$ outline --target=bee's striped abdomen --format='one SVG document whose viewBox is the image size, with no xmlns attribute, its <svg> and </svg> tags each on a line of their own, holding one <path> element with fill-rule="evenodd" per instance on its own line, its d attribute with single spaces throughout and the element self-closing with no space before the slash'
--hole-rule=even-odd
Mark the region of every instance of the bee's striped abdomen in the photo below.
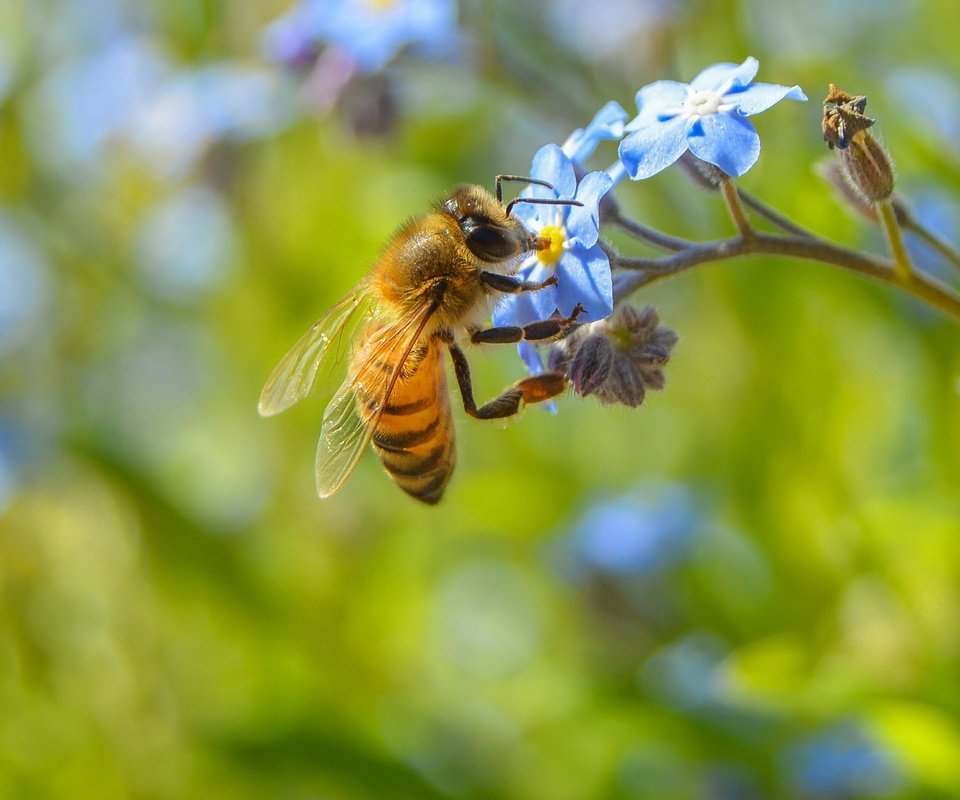
<svg viewBox="0 0 960 800">
<path fill-rule="evenodd" d="M 372 444 L 391 478 L 407 493 L 428 504 L 435 504 L 441 497 L 455 465 L 455 444 L 453 423 L 442 360 L 442 350 L 438 340 L 430 340 L 427 345 L 412 352 L 394 386 L 372 438 Z"/>
</svg>

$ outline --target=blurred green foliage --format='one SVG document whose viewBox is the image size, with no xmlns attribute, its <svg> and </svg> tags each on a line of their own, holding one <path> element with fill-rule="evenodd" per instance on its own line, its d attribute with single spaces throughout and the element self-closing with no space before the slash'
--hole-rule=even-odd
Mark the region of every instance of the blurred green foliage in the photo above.
<svg viewBox="0 0 960 800">
<path fill-rule="evenodd" d="M 474 40 L 475 66 L 411 63 L 398 73 L 399 118 L 388 137 L 356 138 L 340 113 L 298 119 L 252 141 L 215 140 L 183 171 L 164 175 L 112 143 L 87 174 L 51 168 L 37 132 L 56 125 L 36 96 L 95 12 L 80 2 L 13 0 L 0 11 L 5 101 L 0 111 L 0 217 L 36 257 L 38 278 L 8 267 L 0 290 L 17 299 L 0 372 L 0 797 L 83 798 L 708 798 L 958 797 L 960 790 L 960 341 L 957 325 L 883 289 L 823 266 L 764 259 L 703 267 L 642 295 L 682 337 L 668 369 L 668 386 L 635 411 L 564 397 L 556 417 L 534 408 L 506 427 L 458 419 L 460 465 L 440 507 L 422 508 L 395 489 L 370 455 L 336 497 L 319 503 L 313 491 L 312 453 L 329 387 L 278 419 L 257 418 L 256 397 L 274 362 L 312 321 L 357 280 L 394 227 L 460 181 L 488 184 L 496 172 L 523 172 L 537 146 L 562 139 L 611 97 L 630 109 L 634 90 L 659 77 L 687 79 L 710 62 L 758 56 L 764 80 L 804 86 L 813 101 L 759 119 L 764 154 L 742 184 L 810 228 L 854 246 L 882 247 L 881 237 L 840 208 L 812 169 L 821 152 L 818 97 L 829 81 L 867 95 L 906 192 L 935 197 L 931 213 L 955 214 L 960 174 L 959 8 L 933 0 L 899 3 L 688 2 L 636 35 L 639 47 L 587 62 L 549 33 L 522 34 L 551 13 L 537 4 L 468 2 L 461 15 Z M 690 541 L 672 562 L 631 574 L 571 563 L 570 538 L 594 505 L 639 491 L 655 507 L 660 487 L 681 487 L 695 510 Z M 123 10 L 183 69 L 228 58 L 260 68 L 259 36 L 284 3 L 154 2 Z M 644 184 L 621 186 L 618 197 L 636 218 L 682 236 L 711 238 L 729 230 L 722 204 L 671 171 Z M 215 208 L 201 231 L 159 230 L 188 259 L 216 245 L 204 282 L 168 275 L 143 252 L 142 224 L 154 207 L 189 190 L 193 210 Z M 523 372 L 512 348 L 472 353 L 478 396 L 491 396 Z M 940 79 L 954 94 L 926 98 Z"/>
</svg>

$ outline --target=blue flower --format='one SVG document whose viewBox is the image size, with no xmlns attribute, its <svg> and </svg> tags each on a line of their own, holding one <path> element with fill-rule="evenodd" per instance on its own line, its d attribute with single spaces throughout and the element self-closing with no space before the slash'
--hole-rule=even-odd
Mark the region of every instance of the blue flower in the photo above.
<svg viewBox="0 0 960 800">
<path fill-rule="evenodd" d="M 575 130 L 567 139 L 561 147 L 564 154 L 576 164 L 583 164 L 593 153 L 601 140 L 618 140 L 623 136 L 625 123 L 628 116 L 626 111 L 615 101 L 610 101 L 599 110 L 587 127 Z"/>
<path fill-rule="evenodd" d="M 624 576 L 652 575 L 665 571 L 683 561 L 694 543 L 702 534 L 702 520 L 694 498 L 683 487 L 665 484 L 648 486 L 645 490 L 608 499 L 588 509 L 565 540 L 572 563 L 575 578 L 596 573 Z"/>
<path fill-rule="evenodd" d="M 861 725 L 848 720 L 811 737 L 792 744 L 784 751 L 782 761 L 797 794 L 811 798 L 855 798 L 899 795 L 903 785 L 902 775 L 892 753 L 877 744 Z"/>
<path fill-rule="evenodd" d="M 659 81 L 639 89 L 636 98 L 639 115 L 626 126 L 627 135 L 619 146 L 620 158 L 632 179 L 648 178 L 674 163 L 688 149 L 697 157 L 718 167 L 730 176 L 742 176 L 757 160 L 760 150 L 759 136 L 747 117 L 762 112 L 785 98 L 804 101 L 808 99 L 799 86 L 788 87 L 774 84 L 752 83 L 760 63 L 750 56 L 740 65 L 721 63 L 706 68 L 689 84 L 672 81 Z"/>
<path fill-rule="evenodd" d="M 297 63 L 309 59 L 321 45 L 334 47 L 349 55 L 360 73 L 378 72 L 405 47 L 410 46 L 429 54 L 441 51 L 450 51 L 458 38 L 455 3 L 451 0 L 302 0 L 298 4 L 271 25 L 266 32 L 265 45 L 269 57 L 281 63 Z"/>
<path fill-rule="evenodd" d="M 577 199 L 583 206 L 516 204 L 514 213 L 527 228 L 548 242 L 547 246 L 532 255 L 522 264 L 518 274 L 525 281 L 542 281 L 555 273 L 558 283 L 541 290 L 507 296 L 494 311 L 494 322 L 498 325 L 521 325 L 548 318 L 556 312 L 568 317 L 579 303 L 585 309 L 578 319 L 585 322 L 604 318 L 611 313 L 613 305 L 612 282 L 608 257 L 597 243 L 599 236 L 599 202 L 612 185 L 612 179 L 604 172 L 590 172 L 578 184 L 573 163 L 557 145 L 549 144 L 540 149 L 533 159 L 530 176 L 549 182 L 554 188 L 534 186 L 524 192 L 524 196 L 536 198 Z"/>
</svg>

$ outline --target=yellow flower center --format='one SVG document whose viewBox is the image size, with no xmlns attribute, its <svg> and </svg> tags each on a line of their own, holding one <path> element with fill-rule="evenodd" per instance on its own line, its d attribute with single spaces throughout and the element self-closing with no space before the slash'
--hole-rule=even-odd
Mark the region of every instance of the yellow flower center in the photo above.
<svg viewBox="0 0 960 800">
<path fill-rule="evenodd" d="M 371 11 L 375 13 L 379 13 L 387 11 L 391 6 L 395 5 L 396 0 L 366 0 L 366 4 Z"/>
<path fill-rule="evenodd" d="M 538 235 L 540 239 L 540 248 L 537 255 L 540 261 L 547 265 L 554 265 L 559 261 L 563 253 L 563 245 L 567 236 L 563 228 L 555 225 L 548 225 L 541 230 Z"/>
</svg>

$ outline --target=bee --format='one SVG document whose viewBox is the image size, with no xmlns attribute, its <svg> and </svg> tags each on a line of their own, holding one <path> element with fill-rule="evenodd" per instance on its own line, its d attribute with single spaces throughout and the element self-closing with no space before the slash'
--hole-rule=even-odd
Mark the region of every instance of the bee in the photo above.
<svg viewBox="0 0 960 800">
<path fill-rule="evenodd" d="M 519 176 L 496 176 L 496 196 L 477 185 L 459 185 L 423 216 L 408 221 L 391 236 L 366 277 L 324 315 L 289 350 L 270 375 L 260 395 L 258 410 L 263 417 L 278 414 L 306 396 L 324 363 L 340 348 L 333 345 L 347 338 L 354 343 L 346 378 L 324 411 L 315 462 L 316 489 L 321 499 L 332 495 L 349 476 L 370 443 L 391 478 L 404 492 L 429 505 L 439 502 L 456 464 L 455 436 L 442 350 L 451 356 L 465 411 L 477 419 L 499 419 L 518 413 L 522 403 L 542 402 L 563 392 L 568 381 L 564 373 L 550 371 L 521 380 L 480 408 L 474 401 L 469 364 L 458 342 L 465 339 L 477 344 L 556 340 L 570 330 L 583 307 L 576 307 L 569 318 L 553 317 L 524 326 L 480 327 L 496 294 L 537 291 L 556 283 L 556 275 L 535 283 L 513 277 L 523 256 L 550 244 L 527 231 L 510 212 L 516 203 L 581 205 L 578 201 L 520 197 L 504 205 L 501 187 L 502 180 L 519 180 L 552 188 L 549 183 Z"/>
</svg>

